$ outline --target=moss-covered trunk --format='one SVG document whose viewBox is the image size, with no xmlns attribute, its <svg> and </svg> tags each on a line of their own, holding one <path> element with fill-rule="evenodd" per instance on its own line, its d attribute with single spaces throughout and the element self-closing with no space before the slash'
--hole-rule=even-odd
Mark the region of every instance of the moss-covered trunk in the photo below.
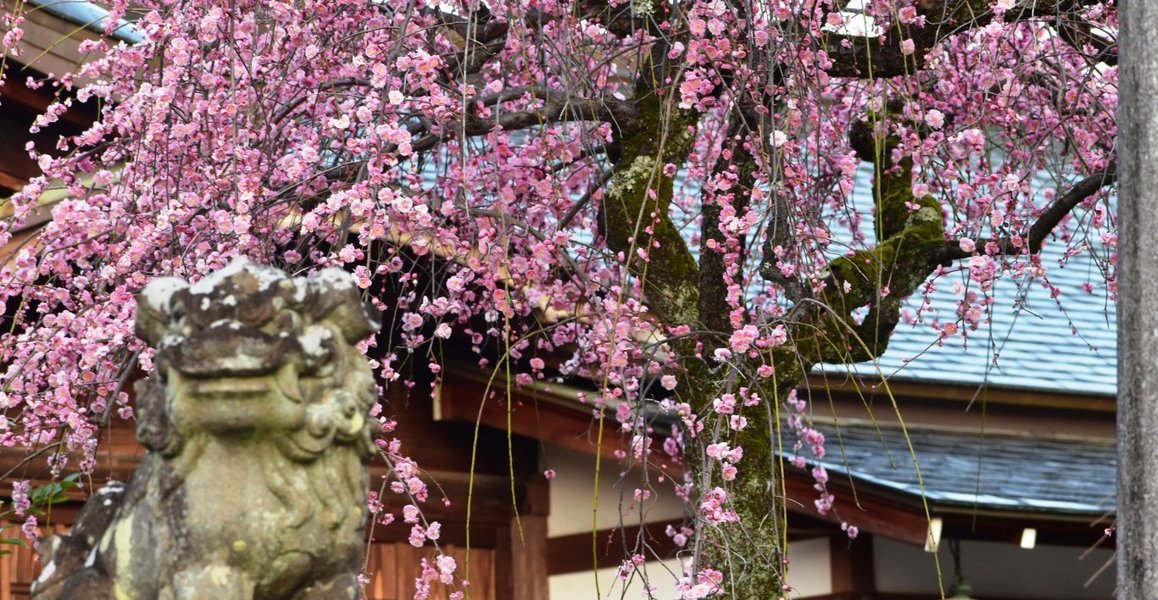
<svg viewBox="0 0 1158 600">
<path fill-rule="evenodd" d="M 698 335 L 681 337 L 668 344 L 683 363 L 685 382 L 676 392 L 705 419 L 706 429 L 693 438 L 684 434 L 693 479 L 692 510 L 698 512 L 717 487 L 727 493 L 727 509 L 737 518 L 708 523 L 700 518 L 695 567 L 721 570 L 727 597 L 742 600 L 762 600 L 778 596 L 782 590 L 786 533 L 781 444 L 779 409 L 782 400 L 819 362 L 846 363 L 870 360 L 882 354 L 897 323 L 902 300 L 916 291 L 938 265 L 931 259 L 945 242 L 941 206 L 931 197 L 912 196 L 911 162 L 892 164 L 888 157 L 888 141 L 868 138 L 860 156 L 876 162 L 877 246 L 830 261 L 824 290 L 797 306 L 782 324 L 790 333 L 788 342 L 752 362 L 740 357 L 725 365 L 712 361 L 712 350 L 725 345 L 731 332 L 726 315 L 724 265 L 718 255 L 706 254 L 697 263 L 669 214 L 673 192 L 674 166 L 684 164 L 691 149 L 696 118 L 656 92 L 651 82 L 663 79 L 662 48 L 654 48 L 635 89 L 640 118 L 631 129 L 621 131 L 614 171 L 601 208 L 601 223 L 609 248 L 621 254 L 630 273 L 639 280 L 650 311 L 668 327 L 685 326 Z M 713 401 L 726 393 L 736 393 L 743 386 L 761 395 L 761 403 L 744 409 L 748 427 L 735 433 L 713 411 Z M 745 449 L 735 478 L 724 479 L 719 460 L 710 460 L 704 452 L 708 444 L 719 442 Z M 748 156 L 749 164 L 738 165 L 739 193 L 752 190 L 756 177 L 755 161 Z M 705 206 L 704 240 L 712 236 L 713 212 Z M 754 375 L 760 363 L 773 366 L 774 376 L 760 379 Z M 855 320 L 852 311 L 868 307 L 865 319 Z M 810 497 L 792 500 L 810 507 Z"/>
</svg>

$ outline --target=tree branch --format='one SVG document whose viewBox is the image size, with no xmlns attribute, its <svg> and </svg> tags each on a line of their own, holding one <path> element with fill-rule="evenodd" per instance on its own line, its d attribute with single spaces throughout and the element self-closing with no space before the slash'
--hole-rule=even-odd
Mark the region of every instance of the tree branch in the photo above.
<svg viewBox="0 0 1158 600">
<path fill-rule="evenodd" d="M 514 112 L 504 112 L 494 117 L 484 118 L 468 113 L 465 117 L 465 122 L 462 127 L 442 126 L 440 131 L 432 131 L 432 127 L 425 125 L 418 127 L 414 133 L 420 137 L 411 144 L 415 153 L 431 150 L 440 143 L 459 133 L 469 136 L 484 135 L 496 130 L 503 131 L 517 130 L 554 123 L 578 121 L 610 122 L 619 129 L 633 128 L 639 116 L 638 108 L 629 101 L 610 102 L 598 100 L 560 97 L 557 101 L 549 102 L 540 109 Z"/>
<path fill-rule="evenodd" d="M 583 195 L 568 211 L 559 221 L 557 228 L 560 230 L 566 228 L 583 207 L 589 202 L 595 191 L 603 188 L 611 179 L 615 173 L 615 169 L 610 169 L 600 174 L 598 180 L 588 187 Z"/>
<path fill-rule="evenodd" d="M 637 118 L 627 126 L 621 126 L 620 149 L 614 164 L 614 174 L 600 207 L 600 219 L 607 245 L 614 252 L 622 253 L 626 266 L 641 281 L 646 304 L 659 320 L 671 326 L 696 326 L 699 298 L 699 271 L 695 259 L 671 219 L 669 208 L 674 192 L 674 175 L 664 167 L 668 164 L 683 164 L 692 150 L 695 114 L 676 108 L 672 95 L 660 95 L 653 85 L 668 78 L 666 43 L 656 42 L 637 78 L 634 95 Z"/>
<path fill-rule="evenodd" d="M 439 22 L 459 36 L 462 40 L 471 42 L 475 44 L 484 44 L 505 37 L 509 29 L 509 23 L 505 21 L 494 20 L 489 11 L 484 9 L 479 11 L 473 11 L 471 21 L 457 14 L 441 10 L 431 10 L 431 12 Z"/>
<path fill-rule="evenodd" d="M 371 87 L 370 82 L 364 79 L 352 78 L 344 78 L 320 84 L 313 91 L 321 92 L 332 89 L 347 87 Z M 304 94 L 294 98 L 294 99 L 284 105 L 273 118 L 272 123 L 275 125 L 279 123 L 309 98 L 309 94 Z"/>
<path fill-rule="evenodd" d="M 634 103 L 626 100 L 589 99 L 576 97 L 566 91 L 554 89 L 544 85 L 532 85 L 515 87 L 479 97 L 469 104 L 469 110 L 473 113 L 477 105 L 492 106 L 526 97 L 542 100 L 546 103 L 541 109 L 507 113 L 499 120 L 504 129 L 516 128 L 521 121 L 534 119 L 525 126 L 542 124 L 543 117 L 552 122 L 567 120 L 609 121 L 618 124 L 621 129 L 630 128 L 631 123 L 638 117 L 638 111 Z M 503 125 L 502 118 L 512 119 Z"/>
<path fill-rule="evenodd" d="M 926 52 L 935 45 L 954 35 L 990 24 L 995 18 L 988 0 L 926 0 L 916 3 L 918 14 L 925 17 L 926 25 L 920 28 L 894 24 L 884 36 L 865 37 L 830 33 L 823 39 L 822 44 L 833 64 L 827 71 L 831 76 L 850 77 L 892 77 L 910 74 L 925 67 Z M 1056 21 L 1059 29 L 1072 28 L 1083 22 L 1078 12 L 1081 7 L 1098 4 L 1101 0 L 1024 0 L 1005 13 L 1002 20 L 1007 23 L 1021 21 L 1050 19 Z M 1107 41 L 1105 45 L 1095 45 L 1098 60 L 1116 60 L 1116 44 Z M 906 55 L 902 49 L 901 41 L 910 38 L 915 45 L 912 54 Z M 1067 42 L 1074 43 L 1075 37 L 1063 35 Z M 1074 44 L 1080 52 L 1083 45 Z"/>
<path fill-rule="evenodd" d="M 999 250 L 998 254 L 1011 256 L 1023 254 L 1035 254 L 1039 252 L 1045 239 L 1061 221 L 1068 214 L 1077 206 L 1098 192 L 1103 188 L 1116 182 L 1117 178 L 1117 166 L 1115 161 L 1099 172 L 1082 179 L 1064 194 L 1056 198 L 1038 217 L 1030 229 L 1024 243 L 1016 246 L 1011 238 L 1005 237 L 990 240 L 985 243 L 997 243 Z M 959 242 L 950 241 L 945 243 L 932 258 L 936 264 L 945 264 L 974 255 L 961 249 Z"/>
<path fill-rule="evenodd" d="M 796 305 L 803 300 L 811 297 L 806 287 L 798 277 L 784 275 L 780 268 L 780 259 L 776 254 L 777 247 L 786 252 L 795 245 L 795 239 L 788 222 L 788 204 L 783 190 L 772 189 L 772 217 L 766 229 L 759 272 L 764 279 L 780 285 L 786 297 Z"/>
<path fill-rule="evenodd" d="M 717 202 L 702 202 L 701 233 L 701 247 L 699 267 L 699 320 L 703 329 L 717 336 L 724 336 L 732 328 L 729 317 L 730 307 L 726 297 L 729 285 L 737 282 L 727 280 L 728 265 L 725 261 L 726 239 L 720 229 L 720 219 L 723 209 Z M 733 196 L 732 205 L 737 214 L 742 214 L 750 199 L 755 183 L 757 162 L 742 142 L 749 129 L 740 114 L 736 113 L 730 117 L 724 145 L 713 169 L 714 174 L 728 169 L 730 163 L 736 167 L 736 181 L 733 185 Z M 720 337 L 712 343 L 726 344 L 726 337 Z M 725 158 L 730 151 L 731 161 Z"/>
</svg>

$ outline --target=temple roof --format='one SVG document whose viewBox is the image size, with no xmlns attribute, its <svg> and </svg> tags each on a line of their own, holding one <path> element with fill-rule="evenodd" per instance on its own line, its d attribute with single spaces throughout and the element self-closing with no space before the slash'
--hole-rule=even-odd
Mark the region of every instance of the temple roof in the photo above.
<svg viewBox="0 0 1158 600">
<path fill-rule="evenodd" d="M 1113 511 L 1115 506 L 1116 458 L 1113 440 L 1065 439 L 1046 439 L 1022 436 L 951 432 L 926 428 L 910 427 L 907 432 L 919 465 L 920 479 L 902 429 L 894 425 L 844 424 L 839 428 L 821 427 L 828 439 L 829 455 L 822 462 L 832 477 L 851 475 L 852 480 L 920 499 L 922 490 L 932 509 L 955 507 L 1087 516 L 1093 518 Z"/>
</svg>

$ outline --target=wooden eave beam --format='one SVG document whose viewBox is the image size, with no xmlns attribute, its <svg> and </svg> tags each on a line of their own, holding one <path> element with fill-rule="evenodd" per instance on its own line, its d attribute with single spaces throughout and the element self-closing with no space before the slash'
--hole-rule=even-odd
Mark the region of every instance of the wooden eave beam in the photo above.
<svg viewBox="0 0 1158 600">
<path fill-rule="evenodd" d="M 7 172 L 0 166 L 0 188 L 9 193 L 17 192 L 27 184 L 27 180 L 14 174 Z"/>
<path fill-rule="evenodd" d="M 547 559 L 549 575 L 554 575 L 620 566 L 625 557 L 625 548 L 634 548 L 637 540 L 642 536 L 651 552 L 647 557 L 648 561 L 674 558 L 680 549 L 665 532 L 668 525 L 680 525 L 677 520 L 651 523 L 627 525 L 621 528 L 605 529 L 594 533 L 594 545 L 591 531 L 549 538 L 547 545 Z"/>
<path fill-rule="evenodd" d="M 831 474 L 827 489 L 836 497 L 835 505 L 840 514 L 818 515 L 810 502 L 817 497 L 810 474 L 798 469 L 789 469 L 784 481 L 790 509 L 836 525 L 845 520 L 862 531 L 924 547 L 929 523 L 920 499 L 910 494 L 889 491 L 873 485 L 859 482 L 855 484 L 855 494 L 845 478 Z M 945 505 L 929 501 L 929 515 L 943 520 L 942 540 L 955 538 L 1017 543 L 1024 528 L 1031 527 L 1037 529 L 1037 542 L 1041 544 L 1091 546 L 1099 540 L 1112 518 L 1089 515 L 1008 511 L 956 505 Z"/>
<path fill-rule="evenodd" d="M 836 508 L 841 514 L 831 511 L 824 515 L 818 514 L 811 502 L 820 494 L 813 488 L 814 482 L 809 473 L 790 467 L 786 474 L 784 484 L 789 510 L 802 513 L 838 526 L 844 521 L 856 526 L 862 531 L 918 545 L 923 545 L 928 527 L 928 522 L 923 513 L 919 513 L 902 504 L 889 501 L 866 492 L 865 486 L 857 486 L 855 497 L 848 488 L 839 484 L 834 476 L 828 483 L 829 490 L 836 498 Z"/>
<path fill-rule="evenodd" d="M 581 405 L 576 400 L 534 388 L 509 388 L 496 378 L 489 388 L 486 379 L 468 374 L 476 368 L 465 366 L 458 368 L 447 368 L 445 377 L 435 392 L 435 420 L 458 421 L 474 423 L 552 443 L 590 454 L 614 457 L 616 451 L 625 448 L 618 432 L 618 423 L 604 415 L 602 440 L 598 434 L 598 420 L 595 407 Z"/>
<path fill-rule="evenodd" d="M 980 393 L 979 386 L 939 383 L 928 383 L 894 380 L 889 382 L 887 392 L 883 385 L 870 386 L 871 380 L 856 378 L 850 375 L 829 373 L 808 375 L 807 386 L 815 393 L 828 391 L 841 394 L 886 397 L 890 392 L 893 396 L 940 402 L 952 406 L 963 406 L 982 399 L 991 406 L 997 404 L 1016 407 L 1097 413 L 1111 415 L 1116 412 L 1116 401 L 1114 397 L 1088 394 L 1077 394 L 1032 390 L 1009 389 L 990 386 Z"/>
<path fill-rule="evenodd" d="M 435 395 L 436 419 L 467 421 L 553 443 L 590 454 L 598 453 L 609 458 L 624 447 L 613 419 L 605 423 L 601 447 L 596 448 L 596 424 L 592 407 L 583 405 L 562 394 L 552 394 L 539 390 L 511 390 L 509 395 L 504 385 L 495 382 L 488 393 L 486 380 L 471 378 L 468 366 L 458 369 L 447 369 L 448 375 Z M 852 487 L 837 477 L 830 479 L 829 490 L 836 495 L 839 514 L 818 515 L 812 505 L 818 493 L 808 472 L 790 468 L 785 479 L 785 489 L 790 511 L 820 519 L 838 526 L 844 520 L 867 532 L 918 545 L 924 545 L 928 524 L 920 499 L 907 494 L 885 490 L 871 484 L 857 483 L 855 496 Z M 964 506 L 946 506 L 930 503 L 931 515 L 946 520 L 946 533 L 970 538 L 1013 542 L 1024 526 L 1038 528 L 1040 543 L 1087 544 L 1097 540 L 1100 529 L 1089 516 L 988 510 Z M 678 467 L 664 465 L 668 471 L 679 471 Z M 491 391 L 495 397 L 482 400 Z"/>
<path fill-rule="evenodd" d="M 23 67 L 14 62 L 9 66 L 10 71 L 0 88 L 0 104 L 14 103 L 38 114 L 42 113 L 56 100 L 55 95 L 45 89 L 37 90 L 29 89 L 25 84 L 25 79 L 30 76 L 36 79 L 42 79 L 46 76 L 35 70 Z M 74 100 L 72 105 L 59 119 L 64 122 L 86 130 L 97 118 L 97 112 L 92 103 L 81 103 Z M 45 83 L 46 88 L 51 89 L 51 84 Z"/>
</svg>

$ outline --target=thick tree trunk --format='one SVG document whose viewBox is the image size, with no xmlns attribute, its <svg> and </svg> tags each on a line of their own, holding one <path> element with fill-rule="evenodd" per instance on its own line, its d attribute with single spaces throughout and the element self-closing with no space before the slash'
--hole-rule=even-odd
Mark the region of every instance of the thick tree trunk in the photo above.
<svg viewBox="0 0 1158 600">
<path fill-rule="evenodd" d="M 1158 84 L 1158 55 L 1152 48 L 1158 36 L 1158 5 L 1149 0 L 1126 0 L 1120 5 L 1120 95 L 1119 114 L 1120 213 L 1118 329 L 1119 347 L 1117 530 L 1118 597 L 1126 599 L 1158 598 L 1158 369 L 1158 280 L 1152 274 L 1158 263 Z"/>
</svg>

